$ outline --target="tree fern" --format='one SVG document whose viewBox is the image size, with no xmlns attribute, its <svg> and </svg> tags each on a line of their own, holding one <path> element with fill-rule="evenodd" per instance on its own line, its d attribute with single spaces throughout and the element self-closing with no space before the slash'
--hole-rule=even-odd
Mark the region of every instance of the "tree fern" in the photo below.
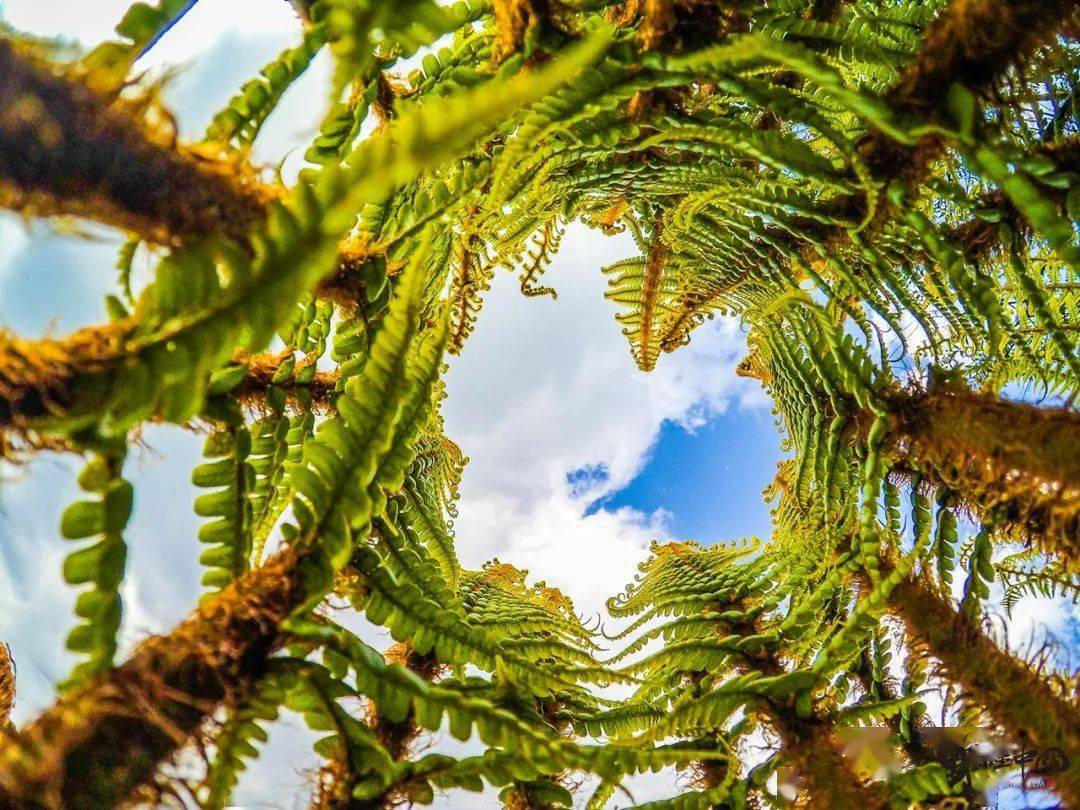
<svg viewBox="0 0 1080 810">
<path fill-rule="evenodd" d="M 88 452 L 82 499 L 63 513 L 61 535 L 85 543 L 64 561 L 65 579 L 82 586 L 68 648 L 81 656 L 60 700 L 0 747 L 0 803 L 14 807 L 116 806 L 169 775 L 163 764 L 198 744 L 213 752 L 193 789 L 199 803 L 223 808 L 283 707 L 299 713 L 319 738 L 315 807 L 431 804 L 441 791 L 497 789 L 507 808 L 565 807 L 576 803 L 571 771 L 601 779 L 588 807 L 616 805 L 628 776 L 675 765 L 692 779 L 648 807 L 772 807 L 791 768 L 808 807 L 905 807 L 972 798 L 922 734 L 929 691 L 965 720 L 985 716 L 1018 738 L 1068 759 L 1053 786 L 1064 802 L 1080 802 L 1075 675 L 1015 657 L 987 630 L 998 581 L 1007 615 L 1027 596 L 1076 598 L 1080 518 L 1077 311 L 1076 12 L 1068 2 L 719 4 L 702 2 L 582 3 L 303 0 L 294 42 L 229 99 L 196 145 L 176 141 L 155 84 L 132 67 L 191 5 L 135 3 L 117 27 L 117 39 L 80 53 L 3 28 L 0 43 L 0 204 L 28 216 L 89 218 L 126 232 L 108 323 L 36 341 L 0 332 L 0 456 L 47 450 Z M 770 395 L 786 453 L 767 492 L 774 523 L 766 541 L 653 544 L 636 580 L 606 604 L 621 631 L 590 630 L 562 591 L 502 559 L 471 570 L 456 548 L 455 504 L 466 459 L 441 419 L 443 354 L 467 346 L 497 272 L 516 272 L 524 295 L 556 294 L 541 278 L 572 222 L 628 236 L 639 253 L 605 267 L 608 296 L 637 366 L 651 371 L 716 315 L 740 318 L 749 352 L 738 370 Z M 127 523 L 136 494 L 121 475 L 128 447 L 149 420 L 194 426 L 206 431 L 204 458 L 192 471 L 207 592 L 186 621 L 116 664 Z M 254 138 L 321 50 L 334 61 L 327 101 L 298 182 L 287 188 L 247 164 Z M 887 775 L 869 773 L 838 748 L 844 732 L 883 723 L 903 765 Z M 478 746 L 470 755 L 420 754 L 409 742 L 441 728 Z M 346 628 L 352 620 L 388 629 L 396 643 L 384 656 Z M 10 653 L 0 647 L 0 724 L 11 712 Z M 1059 399 L 1047 406 L 1010 396 L 1020 385 Z M 146 252 L 152 273 L 141 288 L 132 269 Z"/>
</svg>

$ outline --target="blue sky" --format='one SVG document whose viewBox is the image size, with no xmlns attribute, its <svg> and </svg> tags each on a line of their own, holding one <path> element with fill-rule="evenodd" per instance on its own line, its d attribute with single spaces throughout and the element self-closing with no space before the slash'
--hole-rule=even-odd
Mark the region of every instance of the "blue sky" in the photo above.
<svg viewBox="0 0 1080 810">
<path fill-rule="evenodd" d="M 655 373 L 638 372 L 618 326 L 599 267 L 637 252 L 628 236 L 603 237 L 577 226 L 571 228 L 545 282 L 558 288 L 559 300 L 522 297 L 513 274 L 503 273 L 493 283 L 475 333 L 463 353 L 451 362 L 445 411 L 448 432 L 472 459 L 465 473 L 456 531 L 461 561 L 472 568 L 496 556 L 529 569 L 533 577 L 565 589 L 586 616 L 601 612 L 603 601 L 631 580 L 652 539 L 724 540 L 768 532 L 768 509 L 760 498 L 780 456 L 774 420 L 757 384 L 733 373 L 744 352 L 744 338 L 735 321 L 718 319 L 700 327 L 690 345 L 661 358 Z M 0 468 L 0 638 L 12 644 L 20 669 L 20 690 L 15 719 L 21 723 L 52 702 L 54 685 L 72 664 L 63 647 L 75 595 L 60 578 L 60 560 L 71 548 L 58 538 L 57 525 L 63 507 L 76 498 L 77 458 L 49 455 L 22 469 Z M 126 538 L 130 547 L 122 645 L 127 650 L 151 633 L 167 631 L 196 601 L 200 588 L 190 472 L 199 455 L 202 437 L 176 427 L 147 428 L 124 471 L 136 487 L 136 507 Z M 103 295 L 113 291 L 118 235 L 94 227 L 60 234 L 40 225 L 28 230 L 14 215 L 0 213 L 0 326 L 25 336 L 58 335 L 104 319 Z M 186 137 L 197 137 L 212 115 L 266 61 L 297 38 L 287 3 L 267 0 L 201 0 L 192 13 L 157 45 L 143 66 L 188 65 L 165 88 Z M 292 807 L 312 760 L 294 718 L 273 733 L 270 750 L 245 783 L 240 797 L 246 807 Z M 82 36 L 90 43 L 106 35 L 129 1 L 9 0 L 0 4 L 10 22 L 40 34 Z M 327 64 L 320 59 L 270 120 L 256 147 L 255 159 L 273 167 L 290 148 L 293 169 L 314 129 L 327 86 Z M 670 772 L 639 780 L 635 795 L 640 799 L 672 793 Z M 437 807 L 483 808 L 498 804 L 466 795 L 464 805 L 442 800 Z M 364 635 L 382 647 L 386 640 L 369 627 Z M 1032 617 L 1054 618 L 1052 610 L 1032 608 Z"/>
<path fill-rule="evenodd" d="M 448 374 L 447 429 L 472 459 L 463 482 L 457 533 L 462 562 L 475 567 L 496 556 L 530 569 L 533 577 L 564 588 L 588 616 L 629 581 L 652 539 L 674 539 L 685 526 L 718 538 L 762 529 L 759 490 L 769 476 L 758 467 L 752 485 L 735 469 L 719 463 L 693 485 L 718 492 L 735 485 L 747 487 L 745 530 L 734 511 L 709 529 L 715 498 L 686 498 L 671 512 L 657 495 L 673 478 L 682 425 L 704 437 L 724 434 L 727 419 L 740 430 L 759 422 L 764 440 L 770 440 L 767 409 L 755 386 L 733 375 L 744 341 L 734 322 L 714 321 L 650 376 L 637 371 L 608 301 L 600 266 L 634 254 L 632 241 L 572 228 L 547 280 L 559 289 L 559 300 L 523 298 L 509 272 L 496 278 L 475 334 Z M 73 665 L 64 648 L 75 592 L 60 577 L 60 562 L 72 548 L 57 535 L 59 515 L 79 494 L 74 481 L 81 463 L 74 457 L 50 454 L 22 468 L 0 469 L 0 638 L 11 644 L 19 667 L 19 694 L 14 719 L 21 724 L 52 703 L 55 685 Z M 135 510 L 126 537 L 129 546 L 121 656 L 149 634 L 168 631 L 196 601 L 200 590 L 191 469 L 199 457 L 203 437 L 176 427 L 153 426 L 144 431 L 124 470 L 136 490 Z M 61 335 L 105 319 L 103 296 L 114 290 L 118 234 L 82 223 L 59 230 L 38 224 L 29 229 L 14 215 L 0 213 L 0 326 L 23 336 Z M 296 39 L 287 4 L 253 0 L 201 0 L 192 13 L 156 46 L 142 66 L 187 65 L 165 88 L 184 135 L 197 138 L 215 110 L 267 60 Z M 304 807 L 305 769 L 313 765 L 309 738 L 296 719 L 288 716 L 237 797 L 244 807 Z M 318 119 L 327 81 L 326 61 L 319 61 L 266 125 L 254 157 L 272 167 L 290 149 L 294 169 Z M 8 0 L 5 19 L 42 35 L 83 33 L 88 41 L 105 36 L 128 2 L 71 3 Z M 586 492 L 574 491 L 566 477 L 581 466 L 607 469 L 606 481 Z M 670 773 L 640 779 L 634 791 L 640 798 L 672 792 Z M 436 806 L 497 807 L 493 796 L 465 796 Z M 379 647 L 388 642 L 375 628 L 356 628 Z M 256 20 L 255 28 L 239 33 L 238 20 Z"/>
<path fill-rule="evenodd" d="M 710 543 L 752 534 L 767 539 L 771 524 L 768 505 L 763 500 L 761 492 L 772 480 L 780 457 L 780 438 L 771 415 L 762 408 L 737 406 L 694 428 L 671 421 L 664 422 L 643 469 L 627 486 L 591 505 L 589 509 L 615 509 L 625 506 L 646 512 L 662 509 L 669 513 L 668 525 L 675 536 Z"/>
</svg>

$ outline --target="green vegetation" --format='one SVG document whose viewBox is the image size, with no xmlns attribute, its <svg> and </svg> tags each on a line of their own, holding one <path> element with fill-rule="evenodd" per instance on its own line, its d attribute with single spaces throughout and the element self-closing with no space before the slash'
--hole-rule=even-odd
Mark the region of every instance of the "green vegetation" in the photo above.
<svg viewBox="0 0 1080 810">
<path fill-rule="evenodd" d="M 1067 806 L 1080 806 L 1080 681 L 999 647 L 984 621 L 995 580 L 1010 610 L 1024 594 L 1077 596 L 1080 586 L 1080 252 L 1080 17 L 1068 0 L 782 0 L 771 2 L 704 0 L 318 0 L 298 3 L 297 42 L 240 89 L 198 143 L 176 143 L 156 91 L 131 66 L 185 3 L 131 7 L 112 41 L 78 55 L 9 30 L 0 39 L 0 205 L 33 217 L 86 216 L 127 232 L 109 323 L 34 342 L 0 331 L 0 450 L 11 462 L 46 451 L 85 454 L 81 499 L 59 521 L 63 537 L 80 541 L 63 564 L 79 620 L 66 643 L 81 658 L 52 709 L 0 740 L 0 803 L 5 807 L 94 807 L 166 802 L 180 776 L 167 766 L 185 748 L 208 752 L 206 772 L 186 780 L 201 805 L 221 808 L 283 707 L 299 713 L 320 736 L 314 807 L 383 808 L 492 784 L 508 809 L 572 807 L 576 773 L 600 778 L 589 808 L 626 804 L 619 786 L 632 774 L 674 765 L 693 774 L 685 792 L 650 808 L 778 806 L 773 774 L 794 768 L 806 807 L 912 807 L 965 799 L 967 787 L 925 737 L 925 693 L 936 689 L 972 723 L 994 723 L 1032 747 L 1065 755 L 1053 784 Z M 464 460 L 440 418 L 442 358 L 465 345 L 494 272 L 517 271 L 525 295 L 555 294 L 540 281 L 568 223 L 632 234 L 642 255 L 604 268 L 634 360 L 648 372 L 716 314 L 742 318 L 749 351 L 739 370 L 771 395 L 789 454 L 767 492 L 775 523 L 769 541 L 654 546 L 637 580 L 607 605 L 613 617 L 635 617 L 608 653 L 561 592 L 498 560 L 475 572 L 459 565 L 451 526 Z M 140 424 L 210 425 L 195 482 L 206 593 L 183 624 L 116 661 L 131 489 L 123 462 Z M 286 90 L 324 47 L 335 61 L 325 115 L 298 181 L 288 188 L 249 165 L 250 146 Z M 885 724 L 901 768 L 879 779 L 839 752 L 844 728 Z M 477 756 L 416 755 L 414 741 L 437 728 L 484 744 Z M 397 640 L 384 656 L 334 620 L 344 601 Z M 6 724 L 14 688 L 9 656 L 0 644 L 0 726 Z M 139 250 L 153 257 L 152 280 L 134 290 L 130 265 Z M 1047 397 L 1039 406 L 1002 396 L 1018 383 Z M 404 77 L 394 71 L 418 53 L 421 65 Z"/>
</svg>

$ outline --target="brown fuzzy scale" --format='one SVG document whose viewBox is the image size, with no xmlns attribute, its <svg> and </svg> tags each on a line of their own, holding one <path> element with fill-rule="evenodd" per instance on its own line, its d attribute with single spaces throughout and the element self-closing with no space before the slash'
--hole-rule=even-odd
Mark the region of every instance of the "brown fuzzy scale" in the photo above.
<svg viewBox="0 0 1080 810">
<path fill-rule="evenodd" d="M 947 93 L 955 82 L 977 93 L 990 91 L 1010 68 L 1021 63 L 1052 36 L 1077 9 L 1074 0 L 953 0 L 952 4 L 924 32 L 920 52 L 905 69 L 885 98 L 897 114 L 940 120 L 945 115 Z M 935 137 L 912 149 L 902 147 L 883 133 L 871 133 L 860 145 L 860 153 L 877 180 L 904 176 L 916 180 L 928 163 L 941 154 L 941 144 Z"/>
<path fill-rule="evenodd" d="M 125 322 L 83 329 L 63 340 L 25 341 L 0 334 L 0 452 L 9 446 L 3 430 L 14 429 L 24 434 L 30 447 L 51 447 L 47 437 L 26 432 L 45 419 L 77 417 L 102 405 L 109 392 L 109 372 L 122 358 L 121 348 L 131 326 Z M 238 355 L 237 362 L 248 364 L 247 374 L 231 393 L 245 406 L 263 407 L 274 377 L 287 354 Z M 329 408 L 340 376 L 335 371 L 317 371 L 313 379 L 305 383 L 297 382 L 295 370 L 290 378 L 273 385 L 283 390 L 290 405 L 304 404 L 317 409 Z"/>
<path fill-rule="evenodd" d="M 135 232 L 158 243 L 173 244 L 186 237 L 224 235 L 240 241 L 265 218 L 267 193 L 256 184 L 245 182 L 230 165 L 202 160 L 152 138 L 134 119 L 115 108 L 111 101 L 79 83 L 63 79 L 47 66 L 19 53 L 11 43 L 0 40 L 0 203 L 34 214 L 71 214 L 90 217 Z"/>
<path fill-rule="evenodd" d="M 955 243 L 963 252 L 969 261 L 977 262 L 1001 250 L 1002 227 L 1007 225 L 1011 231 L 1025 241 L 1030 238 L 1030 226 L 1008 198 L 998 189 L 977 198 L 975 207 L 994 210 L 999 216 L 999 221 L 991 222 L 974 215 L 966 221 L 943 231 L 944 235 Z M 1064 208 L 1064 198 L 1060 202 Z M 927 260 L 934 260 L 928 256 Z"/>
<path fill-rule="evenodd" d="M 130 658 L 109 674 L 77 688 L 0 746 L 0 806 L 7 808 L 100 808 L 118 806 L 132 791 L 152 777 L 159 764 L 184 747 L 203 724 L 222 705 L 238 701 L 264 673 L 270 655 L 280 643 L 279 625 L 304 599 L 298 576 L 299 553 L 287 548 L 258 569 L 252 570 L 201 606 L 168 635 L 150 639 L 139 646 Z"/>
<path fill-rule="evenodd" d="M 16 690 L 16 680 L 14 663 L 7 645 L 0 641 L 0 731 L 8 726 L 11 712 L 14 706 Z"/>
<path fill-rule="evenodd" d="M 684 770 L 690 778 L 692 784 L 696 789 L 707 790 L 719 787 L 729 780 L 731 773 L 731 763 L 727 760 L 718 760 L 707 759 L 693 761 Z M 686 681 L 696 686 L 707 680 L 712 673 L 702 670 L 691 673 L 686 677 Z M 728 605 L 718 607 L 714 605 L 709 607 L 709 611 L 718 612 L 726 609 Z"/>
<path fill-rule="evenodd" d="M 807 787 L 795 806 L 825 810 L 834 810 L 838 808 L 859 808 L 863 810 L 885 810 L 889 805 L 879 786 L 864 783 L 856 776 L 843 756 L 832 725 L 818 718 L 799 719 L 791 709 L 770 711 L 772 724 L 780 737 L 785 757 L 799 773 Z"/>
<path fill-rule="evenodd" d="M 638 36 L 643 50 L 660 50 L 671 53 L 685 52 L 712 45 L 734 32 L 747 30 L 747 21 L 731 3 L 714 0 L 626 0 L 620 4 L 611 6 L 606 13 L 607 19 L 620 27 L 628 27 L 638 22 Z"/>
<path fill-rule="evenodd" d="M 317 371 L 311 380 L 303 383 L 297 382 L 296 375 L 307 363 L 298 363 L 288 379 L 274 384 L 273 380 L 281 366 L 290 356 L 290 352 L 286 351 L 278 354 L 256 354 L 247 358 L 247 372 L 238 386 L 230 392 L 242 405 L 259 407 L 266 404 L 267 393 L 272 386 L 282 389 L 291 405 L 300 405 L 302 392 L 303 401 L 318 410 L 330 408 L 332 395 L 336 390 L 340 374 L 336 371 Z"/>
<path fill-rule="evenodd" d="M 527 785 L 515 784 L 505 793 L 502 806 L 503 810 L 560 810 L 566 806 L 561 803 L 557 804 L 538 801 L 531 793 Z M 548 781 L 561 785 L 561 779 L 549 779 Z"/>
<path fill-rule="evenodd" d="M 954 608 L 950 600 L 925 581 L 910 578 L 901 582 L 890 594 L 890 603 L 904 621 L 911 636 L 923 645 L 928 653 L 940 661 L 948 677 L 960 685 L 974 703 L 984 708 L 994 720 L 1005 728 L 1013 739 L 1040 751 L 1057 749 L 1065 755 L 1067 771 L 1048 775 L 1067 807 L 1080 807 L 1080 707 L 1075 700 L 1057 695 L 1039 674 L 991 641 L 979 627 Z"/>
<path fill-rule="evenodd" d="M 988 519 L 1002 522 L 1074 568 L 1080 568 L 1080 429 L 1080 412 L 1057 408 L 1044 408 L 985 396 L 940 385 L 931 393 L 899 394 L 890 397 L 887 404 L 892 418 L 890 455 L 903 466 L 924 474 L 930 482 L 948 487 Z"/>
<path fill-rule="evenodd" d="M 529 0 L 494 0 L 493 9 L 498 41 L 495 55 L 497 61 L 501 61 L 518 51 L 523 47 L 528 29 L 538 21 L 538 12 Z"/>
<path fill-rule="evenodd" d="M 493 56 L 497 63 L 524 49 L 531 32 L 537 28 L 551 28 L 564 34 L 573 31 L 572 7 L 557 0 L 493 0 L 492 4 L 497 38 Z M 547 62 L 549 55 L 537 49 L 526 58 L 527 67 Z"/>
<path fill-rule="evenodd" d="M 361 268 L 375 255 L 369 247 L 346 242 L 341 246 L 335 271 L 320 281 L 315 292 L 318 298 L 332 302 L 340 307 L 349 315 L 354 315 L 359 305 L 366 300 L 366 287 L 360 279 Z"/>
</svg>

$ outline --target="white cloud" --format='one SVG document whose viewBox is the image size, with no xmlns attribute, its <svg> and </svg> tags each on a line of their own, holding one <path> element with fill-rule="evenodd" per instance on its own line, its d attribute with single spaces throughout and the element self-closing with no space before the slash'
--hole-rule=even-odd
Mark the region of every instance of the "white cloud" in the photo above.
<svg viewBox="0 0 1080 810">
<path fill-rule="evenodd" d="M 623 487 L 642 467 L 665 419 L 691 426 L 738 400 L 755 401 L 757 387 L 736 379 L 733 370 L 744 344 L 733 321 L 717 321 L 698 330 L 691 345 L 661 359 L 657 371 L 647 376 L 637 370 L 613 316 L 617 308 L 602 297 L 607 284 L 598 267 L 636 251 L 628 238 L 605 238 L 576 227 L 568 235 L 547 281 L 559 288 L 560 300 L 522 298 L 511 274 L 501 274 L 492 287 L 476 333 L 449 375 L 448 431 L 473 459 L 465 474 L 457 531 L 461 559 L 473 567 L 496 555 L 567 591 L 583 614 L 593 615 L 631 579 L 652 538 L 667 538 L 664 513 L 645 514 L 628 508 L 584 514 L 589 501 Z M 36 463 L 34 480 L 3 487 L 11 520 L 1 526 L 6 556 L 0 556 L 0 591 L 6 583 L 16 598 L 0 597 L 0 634 L 16 643 L 16 657 L 23 663 L 18 720 L 24 720 L 52 701 L 51 682 L 65 674 L 71 658 L 62 651 L 73 593 L 59 578 L 60 558 L 68 550 L 54 532 L 60 509 L 75 497 L 74 466 L 65 462 L 50 476 Z M 199 589 L 189 475 L 200 443 L 190 435 L 160 430 L 148 434 L 163 458 L 144 453 L 131 461 L 137 492 L 136 518 L 131 531 L 123 647 L 128 648 L 148 633 L 167 630 L 193 602 Z M 286 2 L 204 0 L 153 49 L 144 66 L 190 61 L 192 66 L 167 88 L 186 134 L 197 136 L 215 110 L 272 55 L 295 40 L 297 30 Z M 108 37 L 129 0 L 76 4 L 58 1 L 9 0 L 4 7 L 7 21 L 43 35 L 64 34 L 92 43 Z M 247 806 L 294 807 L 293 791 L 304 782 L 298 774 L 312 762 L 305 733 L 293 726 L 276 730 L 269 750 L 243 781 L 237 800 Z M 305 139 L 316 121 L 324 97 L 326 65 L 320 62 L 269 122 L 256 157 L 268 161 Z M 675 787 L 663 775 L 642 778 L 635 797 L 671 795 Z M 567 476 L 584 468 L 605 471 L 584 487 L 571 485 Z M 495 806 L 492 794 L 458 797 L 458 806 Z M 8 256 L 27 239 L 21 231 L 5 241 Z"/>
<path fill-rule="evenodd" d="M 229 28 L 254 34 L 280 31 L 284 25 L 296 25 L 296 17 L 288 4 L 282 0 L 271 2 L 267 0 L 199 0 L 186 16 L 183 25 L 195 25 L 193 35 L 164 37 L 152 52 L 154 61 L 178 61 L 189 58 L 194 53 L 214 44 L 218 32 Z M 59 37 L 76 40 L 88 47 L 115 37 L 114 28 L 132 4 L 132 0 L 93 0 L 89 2 L 75 2 L 71 0 L 4 0 L 0 5 L 0 16 L 17 28 L 45 37 Z"/>
<path fill-rule="evenodd" d="M 646 515 L 628 508 L 584 515 L 588 503 L 623 487 L 640 471 L 665 419 L 693 426 L 706 416 L 720 413 L 734 401 L 757 402 L 757 386 L 734 377 L 734 368 L 743 353 L 743 340 L 732 320 L 718 320 L 699 329 L 690 345 L 661 358 L 656 371 L 645 375 L 635 367 L 626 340 L 614 318 L 615 306 L 602 297 L 607 283 L 598 268 L 637 250 L 627 237 L 608 238 L 573 225 L 545 281 L 559 290 L 559 300 L 521 297 L 511 274 L 501 274 L 493 284 L 474 334 L 448 375 L 447 430 L 471 459 L 464 476 L 456 534 L 462 562 L 473 567 L 494 556 L 530 570 L 530 574 L 566 590 L 582 612 L 593 614 L 631 579 L 652 538 L 667 539 L 664 514 Z M 574 488 L 566 477 L 581 469 L 603 471 Z"/>
</svg>

